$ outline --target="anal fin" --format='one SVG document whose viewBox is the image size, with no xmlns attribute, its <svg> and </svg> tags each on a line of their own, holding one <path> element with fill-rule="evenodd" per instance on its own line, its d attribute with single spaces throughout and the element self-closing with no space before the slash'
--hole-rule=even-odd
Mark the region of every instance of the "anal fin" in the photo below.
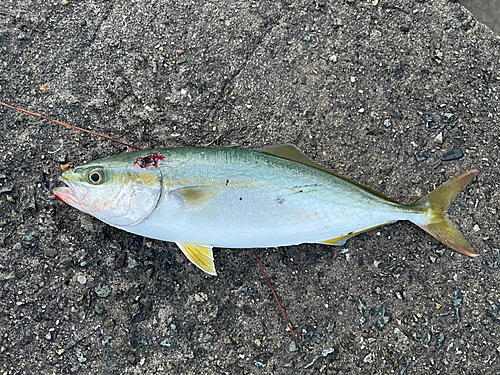
<svg viewBox="0 0 500 375">
<path fill-rule="evenodd" d="M 181 250 L 192 263 L 205 272 L 213 276 L 217 275 L 214 262 L 212 247 L 204 245 L 188 243 L 184 243 L 176 242 L 176 243 Z"/>
<path fill-rule="evenodd" d="M 347 237 L 342 237 L 331 239 L 326 241 L 320 242 L 322 244 L 338 246 L 343 246 L 346 242 L 351 236 Z"/>
<path fill-rule="evenodd" d="M 350 238 L 364 232 L 368 231 L 386 224 L 393 223 L 391 222 L 390 222 L 378 225 L 365 229 L 355 232 L 351 232 L 346 235 L 327 240 L 319 242 L 317 243 L 323 244 L 339 246 L 343 246 L 349 238 Z"/>
</svg>

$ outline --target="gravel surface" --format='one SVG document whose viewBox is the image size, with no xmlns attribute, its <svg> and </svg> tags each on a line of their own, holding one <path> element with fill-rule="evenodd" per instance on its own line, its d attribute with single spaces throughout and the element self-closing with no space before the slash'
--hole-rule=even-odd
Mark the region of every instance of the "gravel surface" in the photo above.
<svg viewBox="0 0 500 375">
<path fill-rule="evenodd" d="M 251 250 L 215 249 L 218 277 L 208 277 L 191 264 L 173 244 L 141 238 L 112 228 L 56 200 L 50 191 L 59 184 L 60 166 L 69 162 L 77 164 L 125 151 L 125 147 L 0 107 L 0 374 L 500 374 L 500 261 L 499 140 L 500 40 L 456 1 L 371 0 L 325 1 L 125 1 L 107 0 L 73 1 L 12 0 L 0 2 L 0 100 L 143 147 L 203 145 L 221 135 L 216 144 L 250 147 L 294 143 L 316 162 L 400 201 L 410 203 L 461 171 L 479 169 L 478 177 L 452 204 L 450 216 L 481 256 L 473 259 L 453 253 L 413 224 L 401 222 L 353 237 L 342 248 L 314 245 L 257 250 L 297 336 L 289 332 Z"/>
</svg>

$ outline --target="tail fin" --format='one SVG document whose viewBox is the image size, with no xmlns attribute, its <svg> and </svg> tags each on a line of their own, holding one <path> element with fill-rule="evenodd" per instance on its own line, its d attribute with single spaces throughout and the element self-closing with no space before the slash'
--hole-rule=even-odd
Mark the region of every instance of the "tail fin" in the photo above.
<svg viewBox="0 0 500 375">
<path fill-rule="evenodd" d="M 428 195 L 413 204 L 413 206 L 429 211 L 431 215 L 427 223 L 419 226 L 441 242 L 459 253 L 473 257 L 479 256 L 467 241 L 459 230 L 455 228 L 453 224 L 447 217 L 446 212 L 452 200 L 456 197 L 458 193 L 470 183 L 478 171 L 476 169 L 463 173 L 453 178 L 436 189 Z"/>
</svg>

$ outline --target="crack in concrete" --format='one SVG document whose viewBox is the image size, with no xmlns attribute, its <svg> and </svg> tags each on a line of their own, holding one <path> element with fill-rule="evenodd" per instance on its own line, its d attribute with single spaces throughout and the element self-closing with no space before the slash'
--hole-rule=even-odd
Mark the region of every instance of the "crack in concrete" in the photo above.
<svg viewBox="0 0 500 375">
<path fill-rule="evenodd" d="M 246 55 L 245 61 L 241 64 L 240 68 L 236 69 L 234 73 L 230 77 L 226 79 L 215 100 L 214 110 L 204 123 L 211 122 L 215 116 L 228 105 L 231 106 L 231 104 L 225 99 L 230 92 L 228 89 L 234 81 L 242 72 L 246 71 L 248 65 L 259 48 L 267 39 L 270 34 L 272 33 L 276 26 L 278 26 L 285 15 L 283 15 L 276 21 L 267 27 L 267 31 L 259 38 L 255 44 L 253 49 Z"/>
</svg>

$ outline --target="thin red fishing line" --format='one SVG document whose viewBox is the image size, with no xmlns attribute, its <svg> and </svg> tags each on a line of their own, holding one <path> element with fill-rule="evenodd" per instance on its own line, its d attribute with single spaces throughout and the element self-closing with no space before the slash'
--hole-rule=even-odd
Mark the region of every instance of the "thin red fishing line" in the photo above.
<svg viewBox="0 0 500 375">
<path fill-rule="evenodd" d="M 277 303 L 286 322 L 290 330 L 293 337 L 295 337 L 294 331 L 293 330 L 280 303 L 276 294 L 269 280 L 259 259 L 255 250 L 253 250 L 255 257 L 262 272 L 272 292 Z"/>
<path fill-rule="evenodd" d="M 124 142 L 115 139 L 92 131 L 68 124 L 63 122 L 46 117 L 42 115 L 38 114 L 19 108 L 10 105 L 2 102 L 0 102 L 0 105 L 31 115 L 42 119 L 47 120 L 72 129 L 81 131 L 86 132 L 91 134 L 108 140 L 113 141 L 128 147 L 139 150 L 143 150 L 142 148 L 128 144 Z"/>
</svg>

